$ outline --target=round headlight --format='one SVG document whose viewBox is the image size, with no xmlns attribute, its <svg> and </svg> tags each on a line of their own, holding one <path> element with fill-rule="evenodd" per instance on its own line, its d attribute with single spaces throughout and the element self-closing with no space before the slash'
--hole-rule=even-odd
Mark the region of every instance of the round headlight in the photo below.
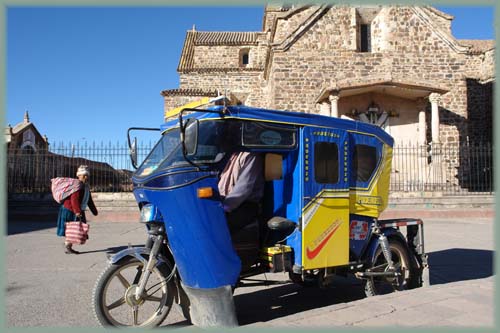
<svg viewBox="0 0 500 333">
<path fill-rule="evenodd" d="M 152 204 L 147 204 L 142 207 L 140 214 L 140 222 L 144 223 L 155 222 L 163 222 L 163 220 L 162 216 L 160 212 L 156 206 Z"/>
</svg>

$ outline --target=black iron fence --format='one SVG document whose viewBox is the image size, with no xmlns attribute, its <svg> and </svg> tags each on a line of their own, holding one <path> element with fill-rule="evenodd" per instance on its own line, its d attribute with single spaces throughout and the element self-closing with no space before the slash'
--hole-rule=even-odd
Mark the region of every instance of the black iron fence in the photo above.
<svg viewBox="0 0 500 333">
<path fill-rule="evenodd" d="M 132 189 L 131 176 L 133 169 L 130 159 L 128 146 L 124 143 L 78 144 L 61 144 L 49 150 L 35 149 L 10 149 L 7 154 L 8 188 L 8 193 L 43 193 L 50 192 L 51 179 L 55 177 L 76 177 L 76 171 L 79 165 L 87 165 L 92 173 L 89 181 L 91 188 L 94 192 L 130 192 Z M 139 158 L 143 158 L 152 150 L 152 143 L 140 145 L 137 150 Z"/>
<path fill-rule="evenodd" d="M 50 179 L 56 177 L 75 177 L 77 167 L 83 163 L 91 168 L 90 186 L 94 192 L 128 192 L 132 190 L 131 177 L 133 170 L 130 160 L 127 144 L 72 144 L 60 145 L 47 151 L 39 150 L 8 150 L 8 193 L 50 193 Z M 452 195 L 489 194 L 493 193 L 493 162 L 492 145 L 484 144 L 431 147 L 431 146 L 418 147 L 410 145 L 399 145 L 394 147 L 390 191 L 395 192 L 440 192 Z M 151 149 L 153 144 L 139 144 L 138 151 L 139 159 L 143 159 Z"/>
<path fill-rule="evenodd" d="M 411 145 L 399 145 L 394 147 L 393 152 L 391 179 L 391 192 L 440 192 L 451 195 L 489 194 L 493 193 L 493 147 L 489 142 L 480 144 L 452 145 L 431 145 L 418 147 Z"/>
</svg>

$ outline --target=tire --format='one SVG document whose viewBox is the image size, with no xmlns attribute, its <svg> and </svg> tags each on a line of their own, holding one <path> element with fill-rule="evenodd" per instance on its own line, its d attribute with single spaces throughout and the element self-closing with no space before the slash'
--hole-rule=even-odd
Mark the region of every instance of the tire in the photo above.
<svg viewBox="0 0 500 333">
<path fill-rule="evenodd" d="M 414 285 L 413 279 L 414 279 L 413 269 L 406 246 L 397 240 L 389 239 L 389 246 L 391 253 L 394 266 L 401 275 L 395 278 L 379 277 L 370 277 L 365 282 L 365 293 L 367 297 L 378 295 L 386 294 L 397 291 L 401 291 L 409 289 Z M 387 262 L 383 254 L 380 245 L 375 252 L 374 261 L 372 264 L 373 271 L 378 272 L 383 272 L 387 270 L 388 266 Z M 374 267 L 378 267 L 378 269 L 373 269 Z"/>
<path fill-rule="evenodd" d="M 142 269 L 144 263 L 133 257 L 127 257 L 115 264 L 111 264 L 102 272 L 95 285 L 92 298 L 94 307 L 94 311 L 97 321 L 103 326 L 127 327 L 128 326 L 151 328 L 159 326 L 167 316 L 172 306 L 174 298 L 174 282 L 172 279 L 166 283 L 164 282 L 170 271 L 165 267 L 155 267 L 149 278 L 145 289 L 148 295 L 148 297 L 135 301 L 134 290 L 138 285 L 133 283 L 139 269 Z M 136 308 L 135 314 L 137 318 L 134 322 L 134 305 Z"/>
</svg>

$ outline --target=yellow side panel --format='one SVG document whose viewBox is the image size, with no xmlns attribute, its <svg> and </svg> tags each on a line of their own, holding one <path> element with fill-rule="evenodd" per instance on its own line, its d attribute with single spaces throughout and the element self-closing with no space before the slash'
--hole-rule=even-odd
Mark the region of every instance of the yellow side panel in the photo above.
<svg viewBox="0 0 500 333">
<path fill-rule="evenodd" d="M 304 223 L 302 249 L 302 260 L 304 269 L 311 269 L 345 265 L 349 262 L 349 200 L 347 197 L 341 198 L 322 198 L 320 197 L 306 207 L 303 213 L 303 219 Z"/>
<path fill-rule="evenodd" d="M 355 190 L 350 192 L 350 209 L 352 214 L 367 216 L 378 218 L 380 214 L 379 207 L 382 206 L 382 200 L 379 196 L 375 195 L 376 191 L 371 191 L 370 193 L 360 192 Z"/>
<path fill-rule="evenodd" d="M 350 193 L 350 209 L 352 214 L 364 215 L 378 218 L 380 214 L 387 207 L 388 201 L 392 160 L 392 148 L 384 144 L 382 156 L 382 160 L 371 182 L 367 188 L 351 188 Z"/>
</svg>

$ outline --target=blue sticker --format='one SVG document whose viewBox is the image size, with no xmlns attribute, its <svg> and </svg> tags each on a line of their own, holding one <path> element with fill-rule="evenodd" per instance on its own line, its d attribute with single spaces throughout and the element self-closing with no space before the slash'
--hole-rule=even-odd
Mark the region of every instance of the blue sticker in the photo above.
<svg viewBox="0 0 500 333">
<path fill-rule="evenodd" d="M 260 141 L 267 145 L 276 145 L 280 143 L 282 138 L 281 139 L 281 135 L 279 132 L 273 131 L 267 130 L 269 131 L 265 131 L 260 134 Z"/>
</svg>

